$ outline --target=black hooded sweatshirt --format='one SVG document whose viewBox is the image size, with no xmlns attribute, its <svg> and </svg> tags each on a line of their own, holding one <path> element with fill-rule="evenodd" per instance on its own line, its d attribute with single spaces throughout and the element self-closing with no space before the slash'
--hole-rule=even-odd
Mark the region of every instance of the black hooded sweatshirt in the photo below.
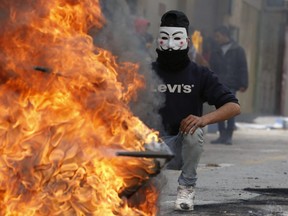
<svg viewBox="0 0 288 216">
<path fill-rule="evenodd" d="M 165 61 L 161 61 L 163 52 L 158 50 L 158 57 L 156 61 L 152 63 L 152 68 L 164 82 L 156 87 L 155 91 L 165 94 L 166 98 L 164 107 L 160 109 L 160 112 L 165 130 L 165 134 L 172 135 L 178 134 L 181 121 L 189 115 L 202 116 L 203 112 L 203 105 L 206 101 L 210 105 L 214 105 L 217 109 L 226 103 L 231 102 L 238 103 L 237 99 L 228 88 L 221 84 L 216 74 L 207 68 L 198 65 L 187 58 L 174 68 L 170 64 L 168 68 Z"/>
</svg>

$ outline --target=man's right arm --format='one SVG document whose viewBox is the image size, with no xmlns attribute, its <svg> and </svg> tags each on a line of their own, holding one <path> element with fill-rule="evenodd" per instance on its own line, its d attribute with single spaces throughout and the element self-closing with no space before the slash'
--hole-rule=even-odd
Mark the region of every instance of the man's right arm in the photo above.
<svg viewBox="0 0 288 216">
<path fill-rule="evenodd" d="M 236 116 L 240 114 L 241 112 L 240 105 L 237 103 L 233 102 L 229 102 L 227 103 L 215 110 L 202 116 L 205 126 L 211 124 L 226 120 Z"/>
<path fill-rule="evenodd" d="M 206 126 L 207 125 L 215 123 L 226 120 L 239 114 L 240 114 L 240 107 L 238 103 L 232 102 L 228 102 L 214 111 L 200 117 L 199 116 L 191 115 L 188 116 L 184 119 L 181 122 L 179 130 L 182 132 L 180 133 L 189 134 L 187 133 L 193 134 L 196 130 L 197 128 L 201 128 Z"/>
</svg>

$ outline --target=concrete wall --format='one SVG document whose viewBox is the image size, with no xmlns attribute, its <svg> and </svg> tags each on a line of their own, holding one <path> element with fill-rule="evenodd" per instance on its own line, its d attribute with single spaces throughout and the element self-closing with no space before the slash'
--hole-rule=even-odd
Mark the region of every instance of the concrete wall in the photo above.
<svg viewBox="0 0 288 216">
<path fill-rule="evenodd" d="M 282 101 L 281 108 L 281 113 L 286 116 L 288 116 L 288 26 L 286 26 L 285 31 L 285 46 L 284 57 L 283 70 L 281 86 L 282 88 L 282 94 L 281 103 Z"/>
<path fill-rule="evenodd" d="M 258 68 L 256 76 L 257 84 L 256 82 L 255 101 L 254 107 L 256 112 L 264 114 L 280 114 L 280 108 L 281 86 L 280 82 L 281 82 L 282 65 L 283 55 L 282 56 L 283 42 L 282 44 L 281 39 L 283 20 L 283 14 L 275 11 L 264 11 L 261 15 L 260 28 L 259 33 L 261 36 L 259 39 L 259 49 Z"/>
<path fill-rule="evenodd" d="M 219 7 L 218 1 L 208 0 L 204 0 L 200 1 L 199 0 L 195 1 L 193 6 L 191 6 L 191 13 L 187 12 L 191 15 L 191 23 L 194 27 L 196 29 L 207 35 L 211 35 L 213 31 L 213 30 L 218 24 L 222 22 L 222 17 L 218 15 L 220 10 L 221 11 L 225 8 L 225 4 L 223 3 L 221 7 Z"/>
<path fill-rule="evenodd" d="M 238 93 L 239 100 L 243 109 L 245 113 L 250 113 L 254 112 L 254 101 L 255 83 L 258 81 L 255 79 L 256 75 L 258 58 L 257 59 L 258 53 L 258 47 L 257 42 L 259 37 L 258 28 L 260 16 L 260 11 L 256 8 L 251 6 L 244 2 L 242 9 L 242 15 L 240 27 L 240 37 L 239 39 L 240 43 L 244 48 L 246 52 L 249 74 L 249 87 L 245 93 Z"/>
</svg>

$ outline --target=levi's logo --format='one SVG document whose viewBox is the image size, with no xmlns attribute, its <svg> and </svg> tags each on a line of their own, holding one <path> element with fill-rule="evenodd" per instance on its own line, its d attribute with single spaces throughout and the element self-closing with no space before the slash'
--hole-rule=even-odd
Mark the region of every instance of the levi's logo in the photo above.
<svg viewBox="0 0 288 216">
<path fill-rule="evenodd" d="M 154 92 L 158 92 L 165 93 L 163 92 L 178 93 L 190 93 L 192 92 L 192 88 L 194 88 L 194 84 L 190 85 L 180 84 L 173 84 L 175 85 L 167 84 L 160 84 L 160 86 L 159 84 L 155 90 L 154 88 Z"/>
</svg>

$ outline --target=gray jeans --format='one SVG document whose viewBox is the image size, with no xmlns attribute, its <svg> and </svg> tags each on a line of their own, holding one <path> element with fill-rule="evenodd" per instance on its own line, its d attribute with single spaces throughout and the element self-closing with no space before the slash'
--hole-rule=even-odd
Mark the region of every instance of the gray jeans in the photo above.
<svg viewBox="0 0 288 216">
<path fill-rule="evenodd" d="M 200 157 L 203 151 L 203 142 L 204 142 L 203 138 L 204 134 L 202 129 L 198 128 L 193 135 L 189 134 L 185 135 L 180 133 L 175 136 L 168 136 L 162 137 L 163 141 L 168 145 L 171 150 L 176 156 L 168 163 L 167 168 L 168 169 L 178 170 L 182 170 L 181 174 L 178 179 L 178 183 L 181 185 L 190 186 L 195 186 L 197 179 L 197 168 L 199 163 Z"/>
</svg>

